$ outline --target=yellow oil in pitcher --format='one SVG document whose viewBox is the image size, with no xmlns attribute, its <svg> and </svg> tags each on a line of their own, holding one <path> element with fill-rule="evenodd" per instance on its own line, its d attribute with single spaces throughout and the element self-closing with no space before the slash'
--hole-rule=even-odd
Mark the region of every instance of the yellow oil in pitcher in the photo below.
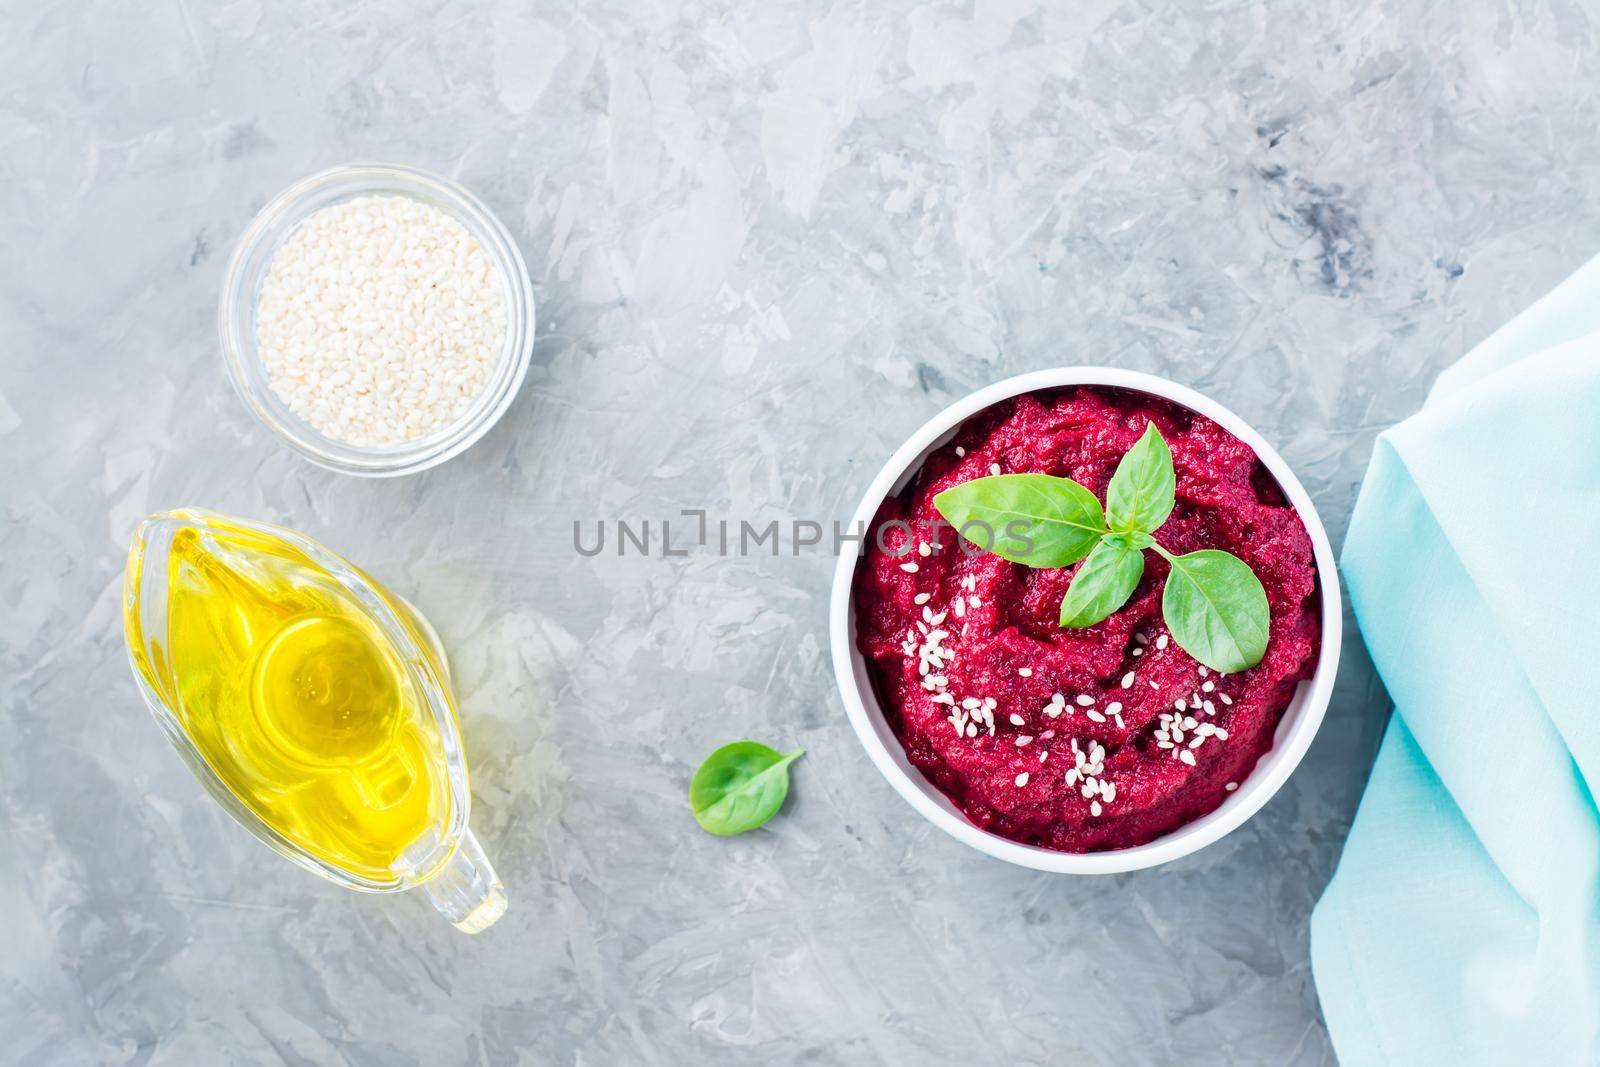
<svg viewBox="0 0 1600 1067">
<path fill-rule="evenodd" d="M 439 724 L 414 676 L 371 611 L 337 577 L 296 543 L 208 514 L 202 523 L 178 526 L 165 544 L 165 559 L 129 566 L 130 581 L 165 580 L 163 625 L 153 626 L 138 602 L 155 591 L 149 587 L 125 598 L 127 631 L 135 668 L 173 715 L 193 749 L 227 789 L 267 826 L 303 852 L 352 875 L 381 882 L 404 868 L 412 877 L 427 878 L 416 862 L 437 852 L 453 816 L 450 774 Z M 398 615 L 409 615 L 400 602 L 379 592 Z"/>
</svg>

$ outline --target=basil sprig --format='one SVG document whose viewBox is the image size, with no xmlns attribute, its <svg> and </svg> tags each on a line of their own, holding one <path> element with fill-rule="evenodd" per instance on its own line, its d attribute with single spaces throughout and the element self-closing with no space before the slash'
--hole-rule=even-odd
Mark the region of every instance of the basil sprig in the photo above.
<svg viewBox="0 0 1600 1067">
<path fill-rule="evenodd" d="M 938 494 L 933 501 L 942 516 L 967 540 L 1009 560 L 1035 568 L 1062 567 L 1081 561 L 1060 608 L 1060 626 L 1079 629 L 1102 621 L 1127 603 L 1143 576 L 1145 549 L 1153 549 L 1170 564 L 1162 601 L 1163 617 L 1174 641 L 1196 660 L 1222 673 L 1234 673 L 1257 665 L 1266 651 L 1271 616 L 1264 588 L 1246 563 L 1232 554 L 1212 548 L 1174 556 L 1152 536 L 1174 510 L 1176 479 L 1170 447 L 1152 422 L 1136 444 L 1121 458 L 1109 484 L 1104 510 L 1091 492 L 1071 479 L 1032 474 L 1003 475 L 974 479 Z M 981 543 L 969 530 L 974 524 L 983 530 L 990 543 Z"/>
</svg>

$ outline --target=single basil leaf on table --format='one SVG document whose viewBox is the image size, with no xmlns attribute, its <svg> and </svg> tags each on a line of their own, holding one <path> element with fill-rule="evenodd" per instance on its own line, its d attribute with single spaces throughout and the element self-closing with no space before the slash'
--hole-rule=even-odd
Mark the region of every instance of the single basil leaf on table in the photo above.
<svg viewBox="0 0 1600 1067">
<path fill-rule="evenodd" d="M 1083 628 L 1101 621 L 1122 607 L 1137 587 L 1144 570 L 1143 550 L 1133 547 L 1126 535 L 1112 534 L 1105 537 L 1089 554 L 1073 577 L 1060 609 L 1060 625 L 1065 628 Z"/>
<path fill-rule="evenodd" d="M 779 810 L 789 790 L 789 765 L 803 754 L 803 748 L 784 755 L 758 742 L 741 741 L 722 746 L 709 755 L 694 774 L 690 786 L 690 802 L 697 822 L 710 833 L 726 837 L 763 826 Z"/>
<path fill-rule="evenodd" d="M 1153 421 L 1138 441 L 1120 460 L 1107 489 L 1106 513 L 1113 530 L 1153 532 L 1164 523 L 1175 507 L 1175 473 L 1171 451 Z"/>
<path fill-rule="evenodd" d="M 981 524 L 978 533 L 988 535 L 990 544 L 968 535 L 967 540 L 1003 558 L 1038 569 L 1064 567 L 1083 559 L 1106 531 L 1104 511 L 1094 494 L 1074 480 L 1040 474 L 1016 474 L 985 477 L 959 484 L 936 495 L 933 502 L 941 515 L 959 533 L 971 524 Z M 1024 540 L 1012 535 L 1012 523 L 1024 524 Z"/>
<path fill-rule="evenodd" d="M 1198 661 L 1222 673 L 1234 673 L 1257 665 L 1263 656 L 1268 643 L 1270 614 L 1266 593 L 1259 579 L 1242 559 L 1221 550 L 1208 549 L 1177 556 L 1162 552 L 1171 566 L 1163 595 L 1162 610 L 1167 627 L 1176 643 Z"/>
</svg>

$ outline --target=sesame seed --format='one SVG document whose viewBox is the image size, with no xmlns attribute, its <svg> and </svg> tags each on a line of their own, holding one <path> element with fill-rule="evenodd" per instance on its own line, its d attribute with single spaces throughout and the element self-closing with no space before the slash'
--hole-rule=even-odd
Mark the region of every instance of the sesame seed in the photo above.
<svg viewBox="0 0 1600 1067">
<path fill-rule="evenodd" d="M 470 232 L 446 212 L 410 196 L 362 196 L 332 204 L 308 216 L 273 253 L 256 305 L 255 338 L 271 390 L 290 410 L 329 437 L 360 446 L 395 445 L 442 431 L 462 417 L 489 384 L 508 329 L 502 274 Z"/>
<path fill-rule="evenodd" d="M 1001 474 L 1001 467 L 999 463 L 991 463 L 990 470 L 991 475 L 997 476 Z"/>
<path fill-rule="evenodd" d="M 1094 698 L 1086 694 L 1082 694 L 1076 697 L 1076 703 L 1081 707 L 1090 707 L 1095 703 Z"/>
<path fill-rule="evenodd" d="M 1136 658 L 1142 656 L 1144 653 L 1144 649 L 1137 647 L 1132 650 L 1132 656 Z"/>
<path fill-rule="evenodd" d="M 1046 762 L 1049 752 L 1045 749 L 1041 749 L 1039 755 L 1039 761 L 1041 764 Z"/>
<path fill-rule="evenodd" d="M 1225 784 L 1225 790 L 1229 792 L 1235 791 L 1238 787 L 1238 782 L 1231 781 Z"/>
<path fill-rule="evenodd" d="M 1121 688 L 1126 689 L 1130 688 L 1133 684 L 1135 679 L 1135 675 L 1133 671 L 1129 671 L 1121 678 Z"/>
<path fill-rule="evenodd" d="M 966 451 L 964 447 L 959 445 L 955 447 L 955 452 L 958 457 L 963 457 L 966 455 Z"/>
<path fill-rule="evenodd" d="M 1203 678 L 1209 674 L 1208 668 L 1203 665 L 1198 665 L 1198 674 Z"/>
<path fill-rule="evenodd" d="M 1019 788 L 1024 787 L 1028 784 L 1029 778 L 1028 772 L 1022 772 L 1015 777 L 1015 785 Z"/>
<path fill-rule="evenodd" d="M 931 598 L 931 594 L 925 592 L 917 594 L 914 598 L 914 604 L 919 606 L 926 605 Z"/>
<path fill-rule="evenodd" d="M 1188 706 L 1185 700 L 1180 698 L 1175 702 L 1173 706 L 1177 711 L 1182 712 L 1186 711 Z"/>
<path fill-rule="evenodd" d="M 1019 726 L 1025 725 L 1026 721 L 1021 715 L 1014 713 L 1009 716 L 1009 721 L 1012 725 Z"/>
<path fill-rule="evenodd" d="M 919 570 L 918 564 L 910 561 L 900 564 L 900 569 L 907 573 L 917 573 Z"/>
<path fill-rule="evenodd" d="M 1033 741 L 1033 737 L 1030 735 L 1018 735 L 1014 742 L 1017 747 L 1024 747 Z"/>
<path fill-rule="evenodd" d="M 1187 749 L 1180 751 L 1178 757 L 1180 761 L 1191 767 L 1196 766 L 1196 760 L 1194 754 Z"/>
<path fill-rule="evenodd" d="M 1105 716 L 1095 709 L 1091 708 L 1086 711 L 1086 716 L 1090 721 L 1098 723 L 1103 723 L 1107 720 Z"/>
<path fill-rule="evenodd" d="M 1148 683 L 1151 689 L 1159 689 L 1159 684 L 1154 680 L 1150 680 Z"/>
<path fill-rule="evenodd" d="M 1110 702 L 1105 709 L 1105 713 L 1114 715 L 1118 713 L 1122 710 L 1123 706 L 1120 702 Z"/>
<path fill-rule="evenodd" d="M 1091 815 L 1097 817 L 1102 814 L 1102 806 L 1098 800 L 1091 802 L 1090 809 Z"/>
<path fill-rule="evenodd" d="M 1022 667 L 1017 670 L 1020 677 L 1027 678 L 1032 676 L 1032 669 L 1028 667 Z"/>
<path fill-rule="evenodd" d="M 1158 650 L 1163 650 L 1168 646 L 1168 634 L 1161 634 L 1156 641 L 1156 646 Z"/>
<path fill-rule="evenodd" d="M 931 547 L 928 543 L 924 542 L 919 544 L 918 549 L 918 554 L 923 557 L 928 557 L 931 553 Z"/>
<path fill-rule="evenodd" d="M 1226 706 L 1231 706 L 1233 702 L 1232 698 L 1226 694 L 1218 694 L 1218 699 Z"/>
<path fill-rule="evenodd" d="M 970 724 L 967 726 L 966 733 L 967 737 L 971 738 L 976 736 L 977 732 L 977 728 L 975 724 Z"/>
</svg>

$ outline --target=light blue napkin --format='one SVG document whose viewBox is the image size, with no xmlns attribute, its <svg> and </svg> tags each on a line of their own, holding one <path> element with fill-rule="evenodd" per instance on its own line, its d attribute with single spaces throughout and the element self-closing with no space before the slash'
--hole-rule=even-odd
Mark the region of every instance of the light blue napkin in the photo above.
<svg viewBox="0 0 1600 1067">
<path fill-rule="evenodd" d="M 1311 920 L 1312 962 L 1324 1015 L 1344 1067 L 1600 1064 L 1600 824 L 1594 798 L 1600 779 L 1600 261 L 1599 257 L 1441 376 L 1422 411 L 1380 436 L 1343 551 L 1343 571 L 1361 631 L 1396 707 L 1338 869 Z"/>
</svg>

